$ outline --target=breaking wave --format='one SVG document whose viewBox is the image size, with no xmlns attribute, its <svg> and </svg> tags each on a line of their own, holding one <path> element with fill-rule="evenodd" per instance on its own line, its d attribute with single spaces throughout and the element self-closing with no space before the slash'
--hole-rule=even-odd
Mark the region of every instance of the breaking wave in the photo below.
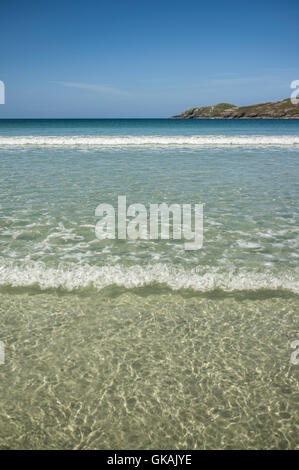
<svg viewBox="0 0 299 470">
<path fill-rule="evenodd" d="M 241 146 L 286 146 L 299 145 L 299 136 L 285 135 L 266 136 L 264 135 L 253 135 L 249 136 L 245 135 L 237 136 L 213 135 L 194 135 L 192 136 L 12 136 L 14 137 L 4 136 L 0 136 L 0 146 L 51 146 L 62 147 L 67 146 L 71 147 L 82 146 L 111 146 L 115 147 L 120 146 L 199 146 L 226 146 L 230 145 Z"/>
<path fill-rule="evenodd" d="M 21 266 L 10 263 L 0 266 L 0 286 L 23 287 L 32 287 L 37 286 L 42 289 L 54 289 L 61 288 L 71 291 L 91 287 L 101 290 L 109 286 L 117 286 L 129 289 L 147 286 L 154 284 L 165 285 L 172 290 L 189 289 L 201 292 L 208 292 L 218 289 L 226 292 L 243 291 L 254 291 L 263 289 L 272 290 L 286 290 L 299 295 L 299 287 L 298 276 L 294 273 L 275 274 L 270 272 L 250 272 L 242 270 L 236 270 L 223 272 L 216 268 L 212 268 L 208 271 L 201 273 L 198 268 L 190 269 L 164 264 L 156 264 L 144 266 L 136 265 L 131 267 L 122 265 L 104 266 L 77 265 L 73 264 L 62 266 L 56 269 L 47 267 L 41 263 L 36 262 Z"/>
</svg>

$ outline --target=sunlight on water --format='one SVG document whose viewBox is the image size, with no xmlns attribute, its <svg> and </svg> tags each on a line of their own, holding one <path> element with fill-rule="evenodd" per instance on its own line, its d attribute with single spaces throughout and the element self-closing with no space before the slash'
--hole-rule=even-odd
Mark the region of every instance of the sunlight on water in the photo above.
<svg viewBox="0 0 299 470">
<path fill-rule="evenodd" d="M 187 297 L 169 292 L 161 293 L 152 289 L 138 293 L 110 291 L 102 295 L 78 295 L 13 291 L 1 294 L 1 333 L 6 345 L 6 365 L 0 367 L 2 390 L 0 440 L 1 447 L 24 448 L 127 448 L 202 448 L 295 448 L 298 443 L 297 426 L 299 368 L 290 363 L 290 344 L 296 331 L 299 302 L 296 297 L 242 296 Z"/>
<path fill-rule="evenodd" d="M 168 120 L 46 121 L 0 121 L 0 340 L 5 348 L 5 362 L 0 364 L 0 448 L 121 449 L 230 449 L 298 449 L 298 432 L 299 366 L 291 363 L 291 343 L 298 338 L 299 279 L 298 212 L 298 122 L 182 122 Z M 95 209 L 101 202 L 116 206 L 118 195 L 126 195 L 128 203 L 204 204 L 204 239 L 202 250 L 184 251 L 184 240 L 98 240 L 95 233 Z"/>
</svg>

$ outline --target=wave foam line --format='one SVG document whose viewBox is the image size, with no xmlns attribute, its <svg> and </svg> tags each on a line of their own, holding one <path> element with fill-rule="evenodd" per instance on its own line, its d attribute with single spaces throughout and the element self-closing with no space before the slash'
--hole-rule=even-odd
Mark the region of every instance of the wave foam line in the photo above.
<svg viewBox="0 0 299 470">
<path fill-rule="evenodd" d="M 187 270 L 182 267 L 175 267 L 163 264 L 127 267 L 120 265 L 99 267 L 86 265 L 82 266 L 71 266 L 57 269 L 48 268 L 38 263 L 23 267 L 10 265 L 0 267 L 0 286 L 27 287 L 38 285 L 41 289 L 62 288 L 71 291 L 80 288 L 94 287 L 99 290 L 109 286 L 118 286 L 130 289 L 154 284 L 167 285 L 171 290 L 188 289 L 205 292 L 217 289 L 229 292 L 238 291 L 253 291 L 263 289 L 273 290 L 285 289 L 297 294 L 299 293 L 299 283 L 295 276 L 288 273 L 279 276 L 269 273 L 247 272 L 243 271 L 235 272 L 220 272 L 215 268 L 208 272 L 201 274 L 196 269 Z"/>
<path fill-rule="evenodd" d="M 299 145 L 299 136 L 289 136 L 285 135 L 275 136 L 262 136 L 258 135 L 247 136 L 243 135 L 239 136 L 209 135 L 195 135 L 193 136 L 15 136 L 11 137 L 5 136 L 0 136 L 0 146 L 52 146 L 61 147 L 68 146 L 72 147 L 77 146 L 151 146 L 225 146 L 231 145 L 242 146 L 282 146 Z"/>
</svg>

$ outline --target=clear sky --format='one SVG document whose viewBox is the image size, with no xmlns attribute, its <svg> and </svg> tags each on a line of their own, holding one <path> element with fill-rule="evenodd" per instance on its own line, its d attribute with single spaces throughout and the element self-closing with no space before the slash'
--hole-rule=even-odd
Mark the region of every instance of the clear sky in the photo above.
<svg viewBox="0 0 299 470">
<path fill-rule="evenodd" d="M 190 0 L 106 0 L 0 0 L 0 78 L 6 85 L 6 104 L 0 106 L 0 117 L 167 117 L 190 107 L 213 104 L 224 101 L 239 105 L 283 99 L 290 96 L 290 82 L 299 78 L 299 0 L 250 0 L 216 0 L 212 1 Z"/>
</svg>

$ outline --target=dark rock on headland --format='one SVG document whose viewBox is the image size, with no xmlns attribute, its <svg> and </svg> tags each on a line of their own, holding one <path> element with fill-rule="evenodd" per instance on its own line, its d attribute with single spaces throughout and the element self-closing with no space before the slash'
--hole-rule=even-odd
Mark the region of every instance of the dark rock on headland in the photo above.
<svg viewBox="0 0 299 470">
<path fill-rule="evenodd" d="M 220 103 L 213 106 L 197 107 L 189 109 L 178 115 L 171 117 L 173 119 L 299 119 L 299 104 L 297 105 L 293 104 L 289 98 L 278 102 L 270 102 L 246 106 L 237 107 L 237 106 L 227 103 Z"/>
</svg>

